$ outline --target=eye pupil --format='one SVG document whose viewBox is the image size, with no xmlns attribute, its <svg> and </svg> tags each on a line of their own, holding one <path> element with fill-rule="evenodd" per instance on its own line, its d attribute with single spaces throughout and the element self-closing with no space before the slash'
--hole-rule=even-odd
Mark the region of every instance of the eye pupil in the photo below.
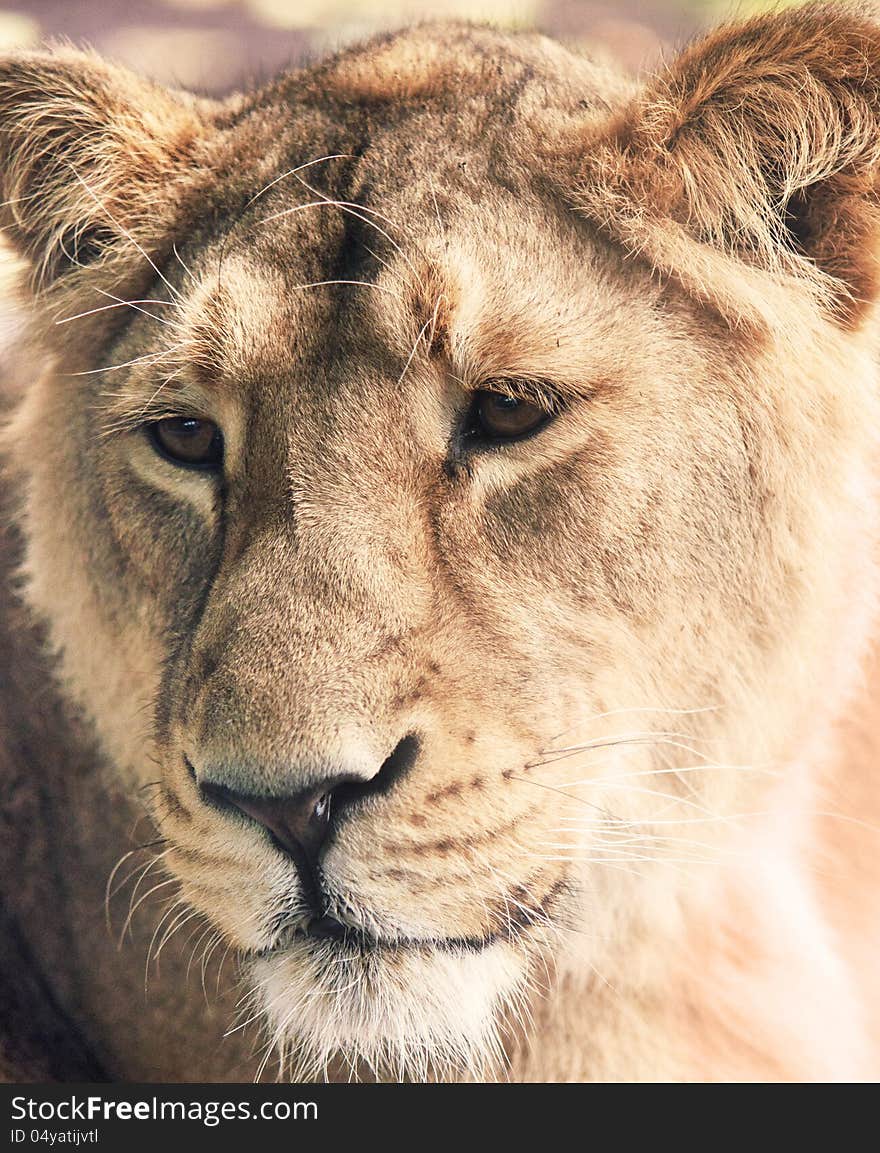
<svg viewBox="0 0 880 1153">
<path fill-rule="evenodd" d="M 511 440 L 523 437 L 535 431 L 551 417 L 552 413 L 545 407 L 507 392 L 487 388 L 475 392 L 473 402 L 471 424 L 472 434 L 478 438 L 493 441 Z"/>
<path fill-rule="evenodd" d="M 221 467 L 223 460 L 223 437 L 216 424 L 209 420 L 196 417 L 171 417 L 151 423 L 148 427 L 149 436 L 154 447 L 161 456 L 178 466 L 203 470 L 215 470 Z"/>
</svg>

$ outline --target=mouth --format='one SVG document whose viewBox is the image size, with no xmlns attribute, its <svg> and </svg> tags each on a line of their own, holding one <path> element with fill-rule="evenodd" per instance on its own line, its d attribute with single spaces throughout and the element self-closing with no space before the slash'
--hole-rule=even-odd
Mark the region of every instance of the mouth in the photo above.
<svg viewBox="0 0 880 1153">
<path fill-rule="evenodd" d="M 284 916 L 277 924 L 272 944 L 251 953 L 254 958 L 267 959 L 306 947 L 316 955 L 358 957 L 410 953 L 422 954 L 437 953 L 477 955 L 500 943 L 513 944 L 535 925 L 551 928 L 555 925 L 549 914 L 568 885 L 561 880 L 554 884 L 543 899 L 533 907 L 506 904 L 503 928 L 468 936 L 438 935 L 416 937 L 405 935 L 382 936 L 370 933 L 361 927 L 343 922 L 330 915 L 305 920 L 301 917 L 294 920 Z"/>
<path fill-rule="evenodd" d="M 464 1073 L 479 1079 L 503 1064 L 508 1010 L 515 1015 L 529 997 L 530 969 L 527 949 L 504 948 L 506 934 L 473 937 L 373 935 L 357 930 L 330 937 L 317 936 L 291 925 L 278 935 L 271 947 L 252 955 L 244 973 L 254 989 L 246 1008 L 262 1013 L 293 1080 L 318 1079 L 340 1058 L 356 1077 L 378 1075 L 388 1080 L 450 1080 Z"/>
<path fill-rule="evenodd" d="M 499 941 L 511 939 L 509 934 L 489 933 L 481 936 L 459 937 L 409 937 L 405 936 L 379 937 L 353 926 L 343 925 L 330 917 L 311 922 L 307 928 L 301 924 L 281 929 L 272 944 L 251 954 L 255 958 L 268 959 L 305 946 L 316 952 L 354 957 L 399 953 L 437 952 L 478 954 Z M 327 925 L 327 921 L 332 921 L 334 928 Z"/>
</svg>

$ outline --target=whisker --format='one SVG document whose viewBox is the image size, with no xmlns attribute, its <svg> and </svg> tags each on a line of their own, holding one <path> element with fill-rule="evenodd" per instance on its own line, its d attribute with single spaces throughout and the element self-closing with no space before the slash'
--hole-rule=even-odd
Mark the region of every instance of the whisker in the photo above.
<svg viewBox="0 0 880 1153">
<path fill-rule="evenodd" d="M 95 291 L 100 295 L 118 304 L 127 306 L 145 315 L 163 325 L 185 331 L 184 325 L 177 321 L 157 316 L 140 306 L 138 302 L 127 301 L 104 289 L 96 286 Z M 178 302 L 155 302 L 159 303 L 166 303 L 178 313 L 183 313 Z"/>
<path fill-rule="evenodd" d="M 772 816 L 773 812 L 769 810 L 736 813 L 723 816 L 664 818 L 639 818 L 633 819 L 616 817 L 596 822 L 589 820 L 585 822 L 585 827 L 602 826 L 613 828 L 630 827 L 645 825 L 650 826 L 696 824 L 710 824 L 725 823 L 747 819 L 754 819 Z M 583 818 L 568 818 L 560 815 L 559 820 L 579 821 Z M 581 801 L 581 798 L 573 797 L 569 794 L 560 794 L 576 801 Z M 593 808 L 602 809 L 597 804 Z M 537 784 L 538 782 L 531 781 L 530 783 Z"/>
<path fill-rule="evenodd" d="M 289 176 L 293 176 L 311 167 L 323 162 L 336 159 L 358 159 L 354 154 L 330 154 L 310 161 L 288 170 L 273 179 L 248 200 L 245 206 L 245 211 L 262 196 L 268 191 Z"/>
<path fill-rule="evenodd" d="M 194 343 L 191 339 L 172 346 L 159 353 L 149 353 L 124 362 L 99 368 L 66 374 L 73 377 L 95 375 L 141 364 L 156 364 L 166 357 Z"/>
<path fill-rule="evenodd" d="M 137 853 L 145 851 L 152 847 L 165 843 L 165 838 L 157 838 L 124 853 L 115 864 L 108 877 L 105 887 L 105 898 L 104 903 L 106 920 L 108 931 L 112 931 L 110 911 L 110 902 L 112 898 L 130 879 L 142 866 L 137 866 L 115 889 L 113 885 L 114 879 L 124 863 Z M 146 863 L 148 868 L 157 857 Z M 160 857 L 165 854 L 159 854 Z"/>
<path fill-rule="evenodd" d="M 172 373 L 164 378 L 158 387 L 141 408 L 140 413 L 141 419 L 150 411 L 152 406 L 167 386 L 174 380 L 180 376 L 182 369 L 178 368 Z"/>
<path fill-rule="evenodd" d="M 159 933 L 164 923 L 168 917 L 173 915 L 178 908 L 185 903 L 181 897 L 177 896 L 172 900 L 160 919 L 155 929 L 147 948 L 144 972 L 144 992 L 145 998 L 148 994 L 149 972 L 152 950 Z"/>
<path fill-rule="evenodd" d="M 223 935 L 219 930 L 210 935 L 204 947 L 200 961 L 200 980 L 201 986 L 206 1003 L 208 1003 L 208 995 L 206 985 L 206 976 L 208 967 L 212 956 L 223 939 Z"/>
<path fill-rule="evenodd" d="M 147 299 L 131 301 L 126 301 L 115 298 L 117 302 L 96 307 L 71 316 L 55 320 L 54 325 L 58 326 L 106 311 L 117 309 L 121 307 L 129 307 L 141 312 L 160 323 L 169 325 L 173 323 L 156 316 L 137 306 L 150 304 L 171 307 L 178 307 L 172 302 L 163 301 L 152 299 Z"/>
<path fill-rule="evenodd" d="M 186 924 L 194 918 L 201 916 L 200 910 L 190 909 L 187 906 L 178 918 L 162 937 L 156 949 L 153 960 L 158 964 L 161 953 L 173 936 Z"/>
<path fill-rule="evenodd" d="M 171 878 L 161 882 L 149 890 L 131 907 L 127 916 L 118 940 L 117 947 L 121 949 L 126 932 L 131 924 L 134 915 L 137 910 L 152 894 L 169 885 L 178 883 L 176 878 Z"/>
<path fill-rule="evenodd" d="M 585 864 L 609 866 L 621 866 L 622 862 L 660 864 L 674 866 L 682 866 L 705 863 L 709 863 L 707 858 L 673 858 L 664 856 L 642 855 L 635 854 L 624 857 L 603 857 L 586 854 L 579 856 L 570 855 L 530 854 L 533 858 L 550 862 L 567 862 Z"/>
<path fill-rule="evenodd" d="M 175 258 L 183 270 L 185 274 L 197 289 L 199 286 L 199 282 L 188 266 L 186 264 L 180 254 L 177 247 L 176 242 L 172 242 L 172 251 Z"/>
<path fill-rule="evenodd" d="M 433 322 L 434 317 L 429 317 L 418 333 L 415 342 L 397 382 L 398 387 L 401 385 L 417 352 L 420 342 Z"/>
<path fill-rule="evenodd" d="M 374 289 L 378 291 L 382 291 L 394 296 L 402 301 L 404 300 L 402 293 L 388 286 L 368 281 L 363 281 L 339 279 L 330 279 L 303 284 L 293 285 L 294 291 L 334 285 L 347 285 L 365 287 Z"/>
<path fill-rule="evenodd" d="M 372 247 L 365 243 L 363 243 L 364 250 L 368 253 L 383 267 L 387 270 L 391 269 L 390 263 L 377 253 Z"/>
<path fill-rule="evenodd" d="M 143 248 L 134 238 L 119 222 L 107 208 L 100 198 L 82 177 L 73 165 L 68 163 L 68 166 L 71 170 L 75 178 L 82 186 L 108 218 L 143 257 L 173 295 L 183 300 L 182 296 L 165 276 Z"/>
<path fill-rule="evenodd" d="M 830 811 L 816 810 L 810 810 L 808 814 L 811 816 L 832 819 L 855 825 L 868 831 L 876 835 L 880 836 L 880 826 L 865 821 L 845 814 L 835 813 Z"/>
<path fill-rule="evenodd" d="M 346 212 L 373 228 L 388 241 L 413 273 L 417 280 L 421 285 L 421 275 L 401 247 L 388 232 L 362 213 L 368 213 L 395 227 L 394 222 L 377 211 L 358 204 L 322 197 L 321 199 L 281 210 L 264 218 L 260 226 L 266 225 L 280 218 L 318 207 L 336 207 Z M 307 186 L 311 192 L 316 192 L 311 187 Z"/>
<path fill-rule="evenodd" d="M 582 828 L 570 826 L 548 829 L 549 834 L 569 834 L 584 832 L 591 834 L 589 844 L 600 848 L 617 851 L 618 847 L 635 846 L 647 847 L 651 845 L 679 844 L 706 849 L 714 853 L 739 856 L 742 852 L 715 843 L 696 840 L 692 838 L 649 833 L 637 834 L 625 826 L 618 831 L 605 828 L 601 830 L 601 834 L 596 837 L 595 832 L 589 825 Z M 580 847 L 580 845 L 571 846 L 571 842 L 560 844 L 542 841 L 537 843 L 546 847 Z"/>
<path fill-rule="evenodd" d="M 185 973 L 185 984 L 188 985 L 192 967 L 195 962 L 196 954 L 204 941 L 213 939 L 217 931 L 209 924 L 206 926 L 197 926 L 192 930 L 185 943 L 185 947 L 189 945 L 195 935 L 199 934 L 197 939 L 191 950 Z"/>
<path fill-rule="evenodd" d="M 716 771 L 731 772 L 750 772 L 780 778 L 785 775 L 780 771 L 758 766 L 715 763 L 708 763 L 702 765 L 640 770 L 614 774 L 610 776 L 599 776 L 574 782 L 566 782 L 562 784 L 607 784 L 612 787 L 618 781 L 632 778 L 649 777 L 667 775 L 676 775 Z"/>
<path fill-rule="evenodd" d="M 559 749 L 552 749 L 540 754 L 545 759 L 527 764 L 530 769 L 569 758 L 580 753 L 594 750 L 627 746 L 661 745 L 681 749 L 700 759 L 709 760 L 706 755 L 688 745 L 679 742 L 694 739 L 688 734 L 670 731 L 647 731 L 621 734 Z"/>
<path fill-rule="evenodd" d="M 603 783 L 621 792 L 658 797 L 667 802 L 667 806 L 672 805 L 680 805 L 694 809 L 708 815 L 712 812 L 707 807 L 687 798 L 658 790 L 649 789 L 631 785 L 622 784 L 606 779 Z M 563 783 L 560 788 L 575 787 L 583 785 L 595 785 L 597 781 L 586 779 L 588 780 Z"/>
</svg>

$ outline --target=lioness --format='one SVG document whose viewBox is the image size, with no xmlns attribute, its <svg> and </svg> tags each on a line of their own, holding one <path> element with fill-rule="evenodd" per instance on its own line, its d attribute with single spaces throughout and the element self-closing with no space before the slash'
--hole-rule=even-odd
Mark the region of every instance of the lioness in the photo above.
<svg viewBox="0 0 880 1153">
<path fill-rule="evenodd" d="M 428 26 L 381 39 L 219 103 L 160 88 L 70 47 L 7 58 L 0 79 L 5 233 L 26 265 L 27 322 L 6 369 L 11 406 L 3 437 L 7 534 L 3 633 L 2 1048 L 6 1077 L 235 1081 L 259 1078 L 596 1080 L 871 1079 L 880 1073 L 877 732 L 870 653 L 877 588 L 880 18 L 867 8 L 830 5 L 791 10 L 718 30 L 642 85 L 542 38 L 466 26 Z"/>
</svg>

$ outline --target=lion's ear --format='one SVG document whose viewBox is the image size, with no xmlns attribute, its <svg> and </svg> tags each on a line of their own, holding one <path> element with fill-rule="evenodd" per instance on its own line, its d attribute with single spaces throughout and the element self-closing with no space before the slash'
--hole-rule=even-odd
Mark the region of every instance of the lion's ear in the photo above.
<svg viewBox="0 0 880 1153">
<path fill-rule="evenodd" d="M 880 17 L 869 8 L 844 4 L 810 4 L 721 29 L 684 51 L 665 72 L 652 81 L 613 124 L 597 131 L 581 150 L 579 190 L 585 211 L 673 275 L 686 237 L 772 273 L 809 280 L 850 324 L 880 292 L 877 255 L 880 236 L 877 183 L 880 154 Z"/>
<path fill-rule="evenodd" d="M 200 142 L 205 138 L 208 122 L 199 102 L 151 84 L 92 55 L 62 47 L 56 51 L 21 54 L 0 62 L 0 220 L 15 249 L 31 263 L 33 288 L 49 288 L 74 267 L 137 256 L 134 240 L 147 251 L 166 231 L 198 161 Z"/>
</svg>

